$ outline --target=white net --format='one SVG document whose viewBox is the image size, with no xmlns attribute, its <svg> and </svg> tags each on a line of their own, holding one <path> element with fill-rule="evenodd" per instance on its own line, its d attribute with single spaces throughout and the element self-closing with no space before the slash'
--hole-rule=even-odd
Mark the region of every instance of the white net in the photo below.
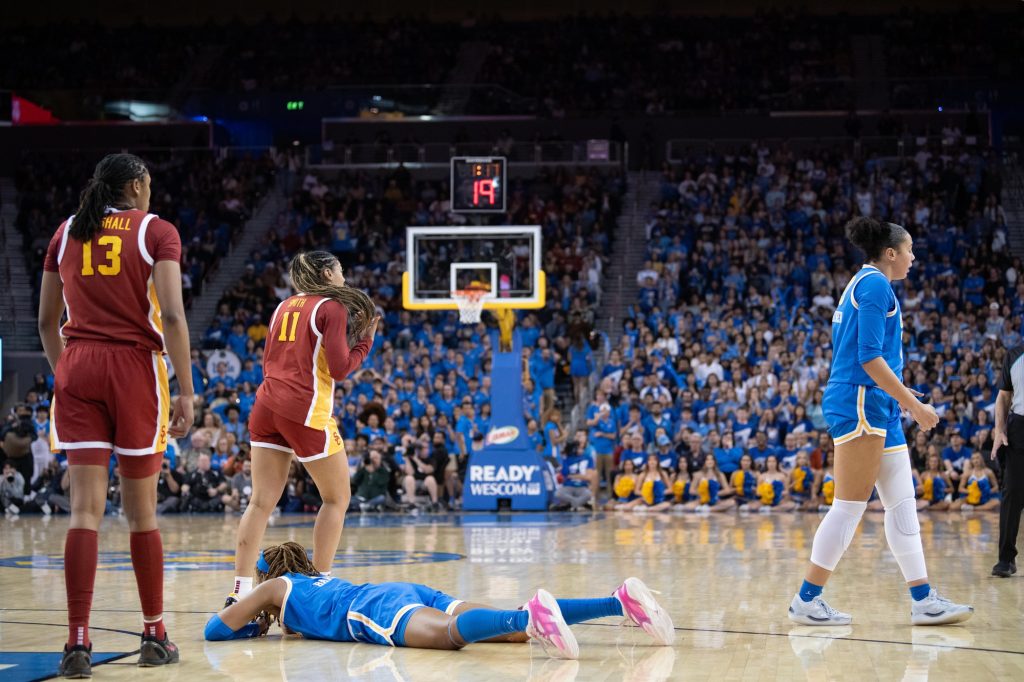
<svg viewBox="0 0 1024 682">
<path fill-rule="evenodd" d="M 452 297 L 458 306 L 460 317 L 461 324 L 474 324 L 480 322 L 485 300 L 489 292 L 483 290 L 467 289 L 465 290 L 452 290 Z"/>
</svg>

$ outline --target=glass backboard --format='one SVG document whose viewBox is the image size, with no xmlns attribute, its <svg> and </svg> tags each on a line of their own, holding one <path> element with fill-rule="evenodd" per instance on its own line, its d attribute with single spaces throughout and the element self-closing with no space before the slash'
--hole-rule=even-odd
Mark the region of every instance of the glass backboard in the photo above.
<svg viewBox="0 0 1024 682">
<path fill-rule="evenodd" d="M 461 289 L 485 289 L 489 291 L 484 309 L 513 308 L 539 308 L 545 305 L 546 281 L 542 268 L 541 231 L 539 226 L 462 227 L 458 226 L 423 227 L 407 227 L 407 256 L 406 271 L 403 275 L 403 304 L 406 309 L 417 310 L 456 309 L 457 305 L 451 291 Z"/>
</svg>

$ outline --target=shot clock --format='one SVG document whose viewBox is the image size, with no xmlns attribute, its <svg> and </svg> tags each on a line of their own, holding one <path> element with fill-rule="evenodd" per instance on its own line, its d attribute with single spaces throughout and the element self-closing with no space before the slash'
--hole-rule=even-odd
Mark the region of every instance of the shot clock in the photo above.
<svg viewBox="0 0 1024 682">
<path fill-rule="evenodd" d="M 451 162 L 451 203 L 453 212 L 467 213 L 506 212 L 507 165 L 505 157 L 452 157 Z"/>
</svg>

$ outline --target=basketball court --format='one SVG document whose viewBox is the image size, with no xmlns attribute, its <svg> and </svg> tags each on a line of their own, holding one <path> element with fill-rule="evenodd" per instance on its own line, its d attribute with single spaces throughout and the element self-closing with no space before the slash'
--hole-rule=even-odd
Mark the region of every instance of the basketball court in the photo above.
<svg viewBox="0 0 1024 682">
<path fill-rule="evenodd" d="M 232 577 L 237 515 L 168 516 L 161 519 L 166 557 L 165 615 L 169 630 L 182 652 L 181 665 L 142 671 L 134 666 L 141 622 L 124 518 L 108 518 L 104 524 L 92 622 L 96 678 L 288 680 L 600 680 L 653 681 L 685 679 L 1024 679 L 1024 627 L 1018 583 L 988 577 L 998 522 L 996 515 L 923 514 L 922 531 L 933 582 L 950 597 L 976 606 L 976 616 L 965 625 L 927 628 L 909 626 L 909 596 L 887 547 L 880 515 L 866 517 L 827 594 L 832 604 L 854 613 L 854 626 L 839 628 L 793 626 L 785 612 L 802 576 L 819 516 L 814 514 L 697 515 L 620 513 L 557 514 L 545 512 L 555 483 L 542 457 L 526 441 L 522 410 L 522 343 L 511 310 L 544 307 L 547 294 L 540 227 L 466 225 L 408 228 L 402 305 L 410 310 L 459 310 L 463 323 L 479 322 L 481 310 L 489 310 L 500 324 L 492 333 L 493 420 L 484 450 L 470 456 L 465 480 L 464 509 L 460 514 L 350 515 L 335 564 L 335 575 L 354 582 L 408 581 L 428 584 L 455 596 L 504 608 L 519 606 L 541 586 L 561 597 L 605 596 L 633 574 L 657 590 L 678 631 L 674 647 L 654 647 L 642 630 L 621 627 L 615 619 L 574 626 L 581 648 L 580 661 L 550 661 L 537 645 L 475 644 L 455 653 L 312 641 L 283 636 L 277 627 L 265 639 L 207 643 L 202 630 L 209 616 L 220 608 Z M 62 557 L 67 518 L 4 519 L 0 539 L 0 640 L 0 669 L 11 682 L 45 679 L 56 671 L 66 626 Z M 504 165 L 481 162 L 464 173 L 463 201 L 504 201 Z M 263 542 L 267 545 L 293 540 L 311 546 L 313 515 L 276 517 Z M 457 332 L 467 340 L 471 326 Z"/>
<path fill-rule="evenodd" d="M 125 344 L 197 359 L 166 381 L 156 352 L 156 408 L 195 406 L 192 430 L 171 444 L 159 498 L 164 562 L 163 621 L 181 656 L 176 666 L 137 668 L 143 625 L 130 542 L 148 598 L 157 601 L 156 534 L 130 532 L 116 485 L 109 489 L 88 631 L 95 680 L 424 682 L 758 680 L 1024 680 L 1024 574 L 995 578 L 1000 515 L 975 510 L 918 513 L 930 586 L 975 613 L 961 624 L 913 628 L 906 576 L 919 556 L 904 468 L 936 453 L 947 478 L 931 468 L 913 494 L 929 503 L 1004 504 L 1017 517 L 1014 477 L 970 462 L 972 454 L 997 452 L 1007 423 L 1000 392 L 1020 377 L 997 366 L 1024 341 L 1017 258 L 1024 257 L 1024 107 L 1018 80 L 1024 13 L 1006 3 L 859 3 L 737 3 L 724 14 L 716 3 L 589 3 L 509 4 L 387 2 L 342 19 L 335 3 L 251 1 L 228 15 L 215 2 L 152 5 L 143 26 L 112 2 L 77 4 L 57 14 L 28 2 L 6 8 L 0 75 L 0 278 L 8 292 L 0 309 L 0 460 L 20 469 L 0 489 L 0 682 L 55 680 L 68 634 L 68 602 L 76 606 L 68 658 L 86 670 L 84 601 L 95 548 L 91 528 L 64 548 L 71 519 L 47 506 L 57 492 L 100 503 L 101 472 L 64 485 L 44 444 L 124 455 L 120 472 L 180 431 L 160 412 L 153 435 L 131 444 L 122 411 L 138 382 L 112 382 L 103 434 L 77 423 L 76 365 L 53 379 L 57 310 L 84 309 L 64 331 L 77 341 Z M 542 588 L 561 598 L 607 598 L 631 575 L 646 582 L 675 623 L 675 643 L 663 647 L 619 617 L 574 624 L 580 660 L 551 660 L 539 644 L 475 643 L 451 652 L 305 639 L 274 626 L 264 638 L 205 642 L 204 627 L 232 588 L 240 513 L 173 513 L 180 509 L 263 508 L 269 456 L 294 457 L 292 433 L 317 437 L 314 455 L 358 478 L 332 574 L 351 583 L 413 582 L 502 610 L 518 609 Z M 844 512 L 862 506 L 836 486 L 836 476 L 857 477 L 826 445 L 842 413 L 820 394 L 829 376 L 851 392 L 840 449 L 887 452 L 879 479 L 903 571 L 888 546 L 882 512 L 866 512 L 854 534 Z M 317 508 L 336 530 L 341 475 L 305 478 L 291 475 L 260 545 L 297 541 L 312 551 Z M 787 615 L 824 513 L 781 511 L 790 501 L 836 504 L 817 546 L 822 559 L 855 534 L 823 596 L 852 626 L 796 626 Z M 903 418 L 913 457 L 904 452 L 883 386 L 899 380 L 935 408 L 936 431 L 917 406 Z M 402 640 L 408 620 L 380 618 L 337 600 L 317 624 L 359 621 L 383 640 Z M 857 282 L 868 274 L 886 315 L 865 313 L 863 349 L 843 330 L 860 323 Z M 278 326 L 293 284 L 310 324 Z M 527 619 L 478 613 L 460 622 L 467 640 L 476 620 L 509 630 Z M 760 468 L 772 453 L 779 468 L 729 479 L 746 455 Z M 950 618 L 932 597 L 916 606 L 919 618 Z M 146 646 L 168 653 L 155 613 Z M 263 430 L 254 409 L 297 423 Z M 140 155 L 131 163 L 94 163 L 113 150 Z M 167 294 L 177 266 L 186 310 Z M 81 240 L 81 258 L 44 274 Z M 679 499 L 698 510 L 651 513 Z M 138 225 L 103 215 L 139 209 Z M 824 607 L 804 622 L 836 622 Z M 351 290 L 333 292 L 341 265 Z M 440 614 L 428 633 L 446 643 Z M 641 507 L 604 512 L 608 499 Z M 188 317 L 188 349 L 174 320 Z M 224 494 L 208 465 L 231 481 Z M 296 260 L 308 248 L 334 254 Z M 911 276 L 912 245 L 923 258 Z M 145 63 L 123 63 L 145 47 Z"/>
<path fill-rule="evenodd" d="M 563 597 L 604 596 L 631 574 L 648 581 L 674 619 L 678 637 L 673 648 L 657 648 L 637 629 L 619 627 L 615 618 L 574 627 L 582 651 L 579 662 L 550 661 L 535 644 L 475 644 L 455 653 L 312 641 L 283 636 L 276 626 L 266 639 L 207 643 L 201 636 L 206 621 L 220 606 L 231 579 L 236 515 L 161 518 L 166 551 L 166 617 L 170 634 L 182 650 L 181 664 L 164 669 L 138 669 L 134 664 L 141 625 L 124 518 L 107 518 L 103 526 L 92 625 L 96 665 L 93 679 L 200 680 L 559 680 L 649 681 L 687 679 L 827 679 L 944 680 L 1024 678 L 1024 628 L 1019 577 L 1006 580 L 988 577 L 997 516 L 952 514 L 922 515 L 922 532 L 933 582 L 953 598 L 975 605 L 976 614 L 966 625 L 926 628 L 909 626 L 909 597 L 885 543 L 881 514 L 868 514 L 827 592 L 832 603 L 853 613 L 855 623 L 849 628 L 812 628 L 790 624 L 785 609 L 799 582 L 819 517 L 814 514 L 688 516 L 628 514 L 468 514 L 349 516 L 334 574 L 354 582 L 404 580 L 425 583 L 452 594 L 504 607 L 521 605 L 539 586 Z M 62 567 L 63 538 L 68 518 L 27 517 L 0 521 L 0 669 L 5 682 L 41 679 L 55 673 L 66 628 Z M 294 540 L 311 545 L 313 516 L 280 516 L 266 534 L 265 544 Z"/>
</svg>

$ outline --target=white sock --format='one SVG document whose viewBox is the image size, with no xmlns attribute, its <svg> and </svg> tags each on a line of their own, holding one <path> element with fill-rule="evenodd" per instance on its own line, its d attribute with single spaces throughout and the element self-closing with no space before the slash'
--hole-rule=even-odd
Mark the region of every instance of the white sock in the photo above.
<svg viewBox="0 0 1024 682">
<path fill-rule="evenodd" d="M 155 625 L 162 620 L 162 614 L 151 618 L 147 618 L 143 615 L 144 631 L 144 635 L 156 638 L 156 629 Z"/>
<path fill-rule="evenodd" d="M 249 577 L 235 576 L 234 585 L 234 594 L 240 599 L 252 591 L 253 578 Z"/>
</svg>

